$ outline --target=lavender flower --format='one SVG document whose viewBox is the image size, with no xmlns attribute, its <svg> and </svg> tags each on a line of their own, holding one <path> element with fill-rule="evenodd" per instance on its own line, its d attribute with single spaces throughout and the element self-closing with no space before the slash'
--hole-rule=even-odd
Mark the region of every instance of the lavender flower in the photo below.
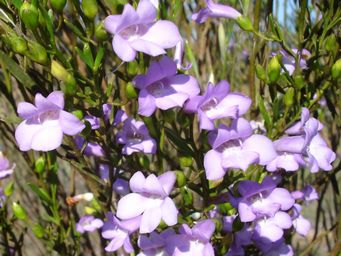
<svg viewBox="0 0 341 256">
<path fill-rule="evenodd" d="M 211 236 L 213 235 L 215 228 L 215 223 L 211 220 L 202 220 L 197 223 L 191 228 L 186 224 L 182 224 L 179 229 L 179 235 L 175 235 L 168 238 L 168 249 L 171 253 L 168 255 L 187 256 L 195 255 L 202 256 L 214 256 L 214 250 L 210 242 Z"/>
<path fill-rule="evenodd" d="M 282 50 L 281 49 L 280 53 L 282 56 L 282 63 L 289 73 L 291 76 L 294 72 L 296 67 L 295 61 L 295 58 L 284 51 Z M 309 57 L 310 59 L 311 54 L 308 50 L 304 49 L 302 49 L 299 61 L 299 65 L 301 69 L 307 69 L 307 65 L 306 61 Z M 298 49 L 294 48 L 292 50 L 294 54 L 298 55 Z"/>
<path fill-rule="evenodd" d="M 214 86 L 210 82 L 206 91 L 203 96 L 195 96 L 189 99 L 189 101 L 184 105 L 184 110 L 191 113 L 198 113 L 200 125 L 200 129 L 213 130 L 214 128 L 214 121 L 225 117 L 236 118 L 246 113 L 249 108 L 251 104 L 251 99 L 243 95 L 235 93 L 230 93 L 230 87 L 227 81 L 223 80 Z"/>
<path fill-rule="evenodd" d="M 11 168 L 8 159 L 4 156 L 2 152 L 0 150 L 0 180 L 5 178 L 11 175 L 12 174 L 15 167 L 15 164 L 11 165 L 13 166 Z"/>
<path fill-rule="evenodd" d="M 241 197 L 234 200 L 233 204 L 237 206 L 238 210 L 239 216 L 242 222 L 248 222 L 253 221 L 259 219 L 263 217 L 272 217 L 279 211 L 285 211 L 290 209 L 294 205 L 295 201 L 291 194 L 286 189 L 282 188 L 276 188 L 276 184 L 271 178 L 266 176 L 261 184 L 257 183 L 258 182 L 248 180 L 240 182 L 238 189 Z M 261 225 L 270 225 L 269 222 L 264 223 L 260 221 Z"/>
<path fill-rule="evenodd" d="M 167 247 L 168 241 L 170 237 L 175 235 L 175 231 L 172 229 L 166 229 L 166 230 L 159 234 L 155 232 L 152 232 L 148 238 L 146 235 L 140 235 L 138 241 L 138 246 L 143 250 L 136 256 L 147 256 L 164 255 L 168 255 L 170 254 L 166 251 L 170 249 Z"/>
<path fill-rule="evenodd" d="M 176 180 L 176 176 L 174 172 L 168 172 L 164 173 L 157 178 L 153 173 L 146 178 L 141 172 L 137 172 L 130 178 L 130 187 L 133 192 L 125 196 L 119 200 L 117 210 L 117 217 L 124 220 L 134 218 L 142 215 L 140 229 L 140 233 L 149 233 L 155 230 L 161 221 L 162 220 L 169 226 L 175 225 L 177 222 L 177 218 L 178 210 L 169 195 L 173 187 Z"/>
<path fill-rule="evenodd" d="M 103 221 L 90 215 L 85 215 L 84 217 L 83 215 L 76 225 L 76 228 L 77 232 L 82 233 L 87 232 L 92 232 L 102 227 L 103 225 Z"/>
<path fill-rule="evenodd" d="M 281 211 L 277 211 L 272 217 L 265 218 L 257 220 L 255 227 L 255 232 L 253 236 L 253 240 L 258 240 L 264 243 L 275 242 L 279 240 L 283 237 L 283 229 L 289 229 L 292 225 L 292 221 L 290 215 L 285 212 Z"/>
<path fill-rule="evenodd" d="M 213 0 L 206 0 L 206 3 L 207 7 L 192 15 L 192 19 L 198 23 L 202 23 L 206 21 L 209 18 L 220 18 L 237 19 L 242 14 L 233 8 L 229 6 L 220 4 L 216 4 Z"/>
<path fill-rule="evenodd" d="M 113 190 L 114 191 L 121 196 L 125 196 L 125 195 L 130 193 L 129 184 L 125 179 L 120 178 L 116 178 L 112 186 Z M 100 164 L 99 167 L 99 172 L 101 179 L 106 180 L 104 181 L 109 182 L 109 166 L 104 164 Z M 114 168 L 113 173 L 114 176 L 117 169 Z"/>
<path fill-rule="evenodd" d="M 256 242 L 256 246 L 263 254 L 261 255 L 268 256 L 293 256 L 294 254 L 292 247 L 290 245 L 286 244 L 284 238 L 282 238 L 277 241 L 273 242 L 265 241 L 254 241 Z"/>
<path fill-rule="evenodd" d="M 164 56 L 159 62 L 153 61 L 146 75 L 138 75 L 134 80 L 135 86 L 140 89 L 139 98 L 139 114 L 146 116 L 150 116 L 155 110 L 157 108 L 164 110 L 172 108 L 177 106 L 182 107 L 185 101 L 189 98 L 197 95 L 200 91 L 197 81 L 194 77 L 182 74 L 176 74 L 177 70 L 176 63 L 166 56 Z"/>
<path fill-rule="evenodd" d="M 242 118 L 234 119 L 230 128 L 224 125 L 220 125 L 218 129 L 208 134 L 208 139 L 213 149 L 207 152 L 204 158 L 204 165 L 207 179 L 212 180 L 216 180 L 222 178 L 227 170 L 233 168 L 239 168 L 243 170 L 246 170 L 250 164 L 258 163 L 264 165 L 271 161 L 276 155 L 276 154 L 271 141 L 266 137 L 262 135 L 252 135 L 252 129 L 248 121 Z"/>
<path fill-rule="evenodd" d="M 134 218 L 128 219 L 121 221 L 115 217 L 112 213 L 107 213 L 106 216 L 107 221 L 104 222 L 102 230 L 102 236 L 103 238 L 111 240 L 109 244 L 105 247 L 105 251 L 109 252 L 113 252 L 119 249 L 123 246 L 124 251 L 127 253 L 132 253 L 134 250 L 129 238 L 130 234 L 134 232 L 138 229 L 140 225 L 141 217 L 139 216 Z"/>
<path fill-rule="evenodd" d="M 166 53 L 165 49 L 174 47 L 181 39 L 178 29 L 174 23 L 162 20 L 155 22 L 157 11 L 154 5 L 148 0 L 142 0 L 139 2 L 136 12 L 130 4 L 125 4 L 122 15 L 111 15 L 106 18 L 104 22 L 105 29 L 110 33 L 114 35 L 113 42 L 113 47 L 116 54 L 124 61 L 128 62 L 134 60 L 138 50 L 152 56 L 157 56 Z"/>
<path fill-rule="evenodd" d="M 27 102 L 21 102 L 18 106 L 18 112 L 19 116 L 26 120 L 20 123 L 15 132 L 15 137 L 21 151 L 27 151 L 31 149 L 39 151 L 48 151 L 56 149 L 61 145 L 64 133 L 73 136 L 81 132 L 86 126 L 75 116 L 63 110 L 64 106 L 64 99 L 62 91 L 54 91 L 45 98 L 39 92 L 35 97 L 35 105 Z"/>
<path fill-rule="evenodd" d="M 117 133 L 117 142 L 120 144 L 124 144 L 122 151 L 123 154 L 129 155 L 135 152 L 141 152 L 154 154 L 156 151 L 156 143 L 154 139 L 150 137 L 148 130 L 144 123 L 141 121 L 137 121 L 131 118 L 127 118 L 124 122 L 122 130 Z"/>
<path fill-rule="evenodd" d="M 303 200 L 307 202 L 313 201 L 314 200 L 318 200 L 319 198 L 319 196 L 317 192 L 314 187 L 310 186 L 312 185 L 307 185 L 301 190 L 291 192 L 292 196 L 296 199 L 294 200 Z"/>
<path fill-rule="evenodd" d="M 296 232 L 299 234 L 303 236 L 307 236 L 308 232 L 310 231 L 311 225 L 310 221 L 306 219 L 301 215 L 302 207 L 298 204 L 294 204 L 293 208 L 292 219 L 293 226 Z"/>
</svg>

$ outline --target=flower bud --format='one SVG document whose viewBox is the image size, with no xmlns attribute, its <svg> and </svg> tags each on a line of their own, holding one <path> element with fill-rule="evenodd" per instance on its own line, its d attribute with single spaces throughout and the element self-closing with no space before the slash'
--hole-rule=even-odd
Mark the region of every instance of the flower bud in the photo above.
<svg viewBox="0 0 341 256">
<path fill-rule="evenodd" d="M 86 17 L 92 20 L 93 19 L 94 19 L 98 12 L 97 0 L 82 0 L 82 8 L 84 13 Z"/>
<path fill-rule="evenodd" d="M 54 10 L 58 12 L 62 12 L 66 4 L 67 0 L 50 0 L 51 6 Z"/>
<path fill-rule="evenodd" d="M 72 95 L 75 93 L 76 89 L 76 81 L 72 74 L 67 71 L 63 66 L 56 61 L 53 60 L 51 63 L 51 74 L 57 79 L 63 82 L 62 88 L 63 92 L 67 95 Z"/>
<path fill-rule="evenodd" d="M 268 70 L 268 76 L 270 83 L 274 83 L 279 79 L 281 68 L 281 66 L 277 56 L 273 56 L 275 57 L 272 57 L 269 63 Z"/>
<path fill-rule="evenodd" d="M 27 28 L 33 29 L 37 28 L 37 27 L 39 23 L 39 13 L 37 8 L 31 4 L 27 2 L 24 2 L 20 8 L 19 12 L 21 20 L 22 20 Z"/>
<path fill-rule="evenodd" d="M 259 79 L 263 81 L 266 81 L 266 74 L 264 69 L 261 65 L 257 64 L 256 67 L 256 74 L 258 78 Z"/>
<path fill-rule="evenodd" d="M 236 20 L 238 25 L 241 26 L 239 27 L 245 31 L 252 31 L 254 30 L 253 27 L 251 20 L 247 17 L 243 16 L 238 16 Z"/>
<path fill-rule="evenodd" d="M 177 185 L 178 187 L 182 187 L 186 185 L 186 177 L 182 171 L 176 171 L 176 179 Z"/>
<path fill-rule="evenodd" d="M 15 202 L 13 202 L 12 207 L 13 212 L 16 218 L 20 219 L 21 220 L 25 220 L 27 219 L 27 215 L 23 207 L 19 204 Z"/>
<path fill-rule="evenodd" d="M 26 52 L 26 56 L 27 56 L 32 60 L 43 65 L 47 64 L 48 60 L 48 58 L 47 53 L 44 47 L 38 43 L 33 41 L 29 41 L 28 44 L 28 51 Z"/>
<path fill-rule="evenodd" d="M 190 156 L 183 156 L 185 157 L 180 157 L 179 159 L 180 167 L 182 168 L 186 167 L 190 167 L 192 165 L 193 161 L 192 157 Z"/>
<path fill-rule="evenodd" d="M 295 92 L 294 88 L 290 87 L 286 92 L 284 96 L 284 102 L 285 106 L 289 107 L 293 105 L 294 101 Z"/>
<path fill-rule="evenodd" d="M 337 79 L 341 77 L 341 58 L 337 60 L 333 65 L 331 70 L 332 74 L 332 77 L 335 79 Z"/>
<path fill-rule="evenodd" d="M 126 88 L 126 95 L 128 99 L 132 99 L 137 98 L 137 93 L 135 89 L 135 88 L 131 82 L 128 82 L 125 88 Z"/>
<path fill-rule="evenodd" d="M 305 86 L 305 81 L 303 76 L 301 75 L 298 75 L 294 76 L 294 79 L 295 87 L 300 90 L 301 89 Z"/>
<path fill-rule="evenodd" d="M 104 41 L 108 39 L 108 34 L 105 29 L 104 26 L 103 22 L 99 22 L 101 23 L 96 24 L 95 31 L 95 36 L 99 42 Z"/>
<path fill-rule="evenodd" d="M 16 53 L 23 54 L 27 51 L 27 43 L 24 38 L 18 37 L 13 37 L 10 42 L 12 50 Z"/>
<path fill-rule="evenodd" d="M 35 172 L 40 173 L 42 173 L 44 171 L 45 167 L 45 158 L 43 157 L 39 157 L 35 162 Z"/>
</svg>

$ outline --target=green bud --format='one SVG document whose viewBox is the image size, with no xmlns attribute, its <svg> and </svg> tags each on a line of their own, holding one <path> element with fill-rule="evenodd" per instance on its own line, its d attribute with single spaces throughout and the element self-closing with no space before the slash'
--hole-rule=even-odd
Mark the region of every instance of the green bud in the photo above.
<svg viewBox="0 0 341 256">
<path fill-rule="evenodd" d="M 54 60 L 52 60 L 51 65 L 51 74 L 57 79 L 63 81 L 65 81 L 66 77 L 69 76 L 69 72 L 58 62 Z"/>
<path fill-rule="evenodd" d="M 238 25 L 239 25 L 239 27 L 245 31 L 252 31 L 254 30 L 251 20 L 247 17 L 243 16 L 239 16 L 236 20 Z"/>
<path fill-rule="evenodd" d="M 33 224 L 32 230 L 33 234 L 38 238 L 40 239 L 41 237 L 42 239 L 45 233 L 45 230 L 44 229 L 41 225 L 37 224 L 35 224 L 34 226 Z"/>
<path fill-rule="evenodd" d="M 301 89 L 305 86 L 305 81 L 303 76 L 301 75 L 298 75 L 294 76 L 294 79 L 295 87 L 300 90 Z"/>
<path fill-rule="evenodd" d="M 293 87 L 289 87 L 284 96 L 284 102 L 285 106 L 289 107 L 293 105 L 294 101 L 295 91 Z"/>
<path fill-rule="evenodd" d="M 91 215 L 92 215 L 97 212 L 96 211 L 94 208 L 90 207 L 87 207 L 87 205 L 84 209 L 86 214 Z"/>
<path fill-rule="evenodd" d="M 269 63 L 268 68 L 268 76 L 270 83 L 276 83 L 280 76 L 281 66 L 277 56 L 273 56 L 275 57 L 272 57 Z"/>
<path fill-rule="evenodd" d="M 4 191 L 4 195 L 8 197 L 11 196 L 14 190 L 14 183 L 15 182 L 11 181 L 5 186 Z"/>
<path fill-rule="evenodd" d="M 58 12 L 62 12 L 66 4 L 67 0 L 50 0 L 51 7 L 56 11 Z"/>
<path fill-rule="evenodd" d="M 266 81 L 266 74 L 265 70 L 261 65 L 257 64 L 256 67 L 256 74 L 258 78 L 259 79 L 263 81 Z"/>
<path fill-rule="evenodd" d="M 20 219 L 21 220 L 27 220 L 27 215 L 23 207 L 19 204 L 15 202 L 13 202 L 12 207 L 13 212 L 16 218 Z"/>
<path fill-rule="evenodd" d="M 138 65 L 136 61 L 134 61 L 126 63 L 128 64 L 127 67 L 127 71 L 129 75 L 133 75 L 135 76 L 138 72 Z"/>
<path fill-rule="evenodd" d="M 145 169 L 149 169 L 150 162 L 147 156 L 144 155 L 140 157 L 139 160 L 140 165 Z"/>
<path fill-rule="evenodd" d="M 82 0 L 82 8 L 84 13 L 86 17 L 92 20 L 93 19 L 94 19 L 98 12 L 97 0 Z"/>
<path fill-rule="evenodd" d="M 61 64 L 56 61 L 53 60 L 51 63 L 51 74 L 57 79 L 63 82 L 62 87 L 62 89 L 66 95 L 73 95 L 76 91 L 76 81 L 72 74 L 65 69 Z"/>
<path fill-rule="evenodd" d="M 77 118 L 81 120 L 82 118 L 83 120 L 83 112 L 80 110 L 76 110 L 71 113 L 77 117 Z"/>
<path fill-rule="evenodd" d="M 327 51 L 332 52 L 336 49 L 337 49 L 336 35 L 332 34 L 330 36 L 329 35 L 325 41 L 325 47 Z"/>
<path fill-rule="evenodd" d="M 331 70 L 332 74 L 332 77 L 335 79 L 337 79 L 341 77 L 341 58 L 337 60 L 333 65 Z"/>
<path fill-rule="evenodd" d="M 108 39 L 109 38 L 108 34 L 105 29 L 104 26 L 103 22 L 101 22 L 97 24 L 95 28 L 95 36 L 99 42 L 104 41 Z"/>
<path fill-rule="evenodd" d="M 45 167 L 45 158 L 41 156 L 41 157 L 38 158 L 35 162 L 35 171 L 38 173 L 42 173 L 44 171 Z"/>
<path fill-rule="evenodd" d="M 38 43 L 33 41 L 29 41 L 28 44 L 28 51 L 26 52 L 26 56 L 27 56 L 32 60 L 43 65 L 46 65 L 48 61 L 48 58 L 47 53 L 44 47 Z"/>
<path fill-rule="evenodd" d="M 31 4 L 27 2 L 24 2 L 20 8 L 19 13 L 21 19 L 27 28 L 33 29 L 37 28 L 37 27 L 39 23 L 39 13 L 37 8 Z"/>
<path fill-rule="evenodd" d="M 15 38 L 11 38 L 10 44 L 13 51 L 20 54 L 24 54 L 27 50 L 27 44 L 26 40 L 20 37 L 13 37 Z"/>
<path fill-rule="evenodd" d="M 180 167 L 182 168 L 186 167 L 190 167 L 192 165 L 193 161 L 192 157 L 190 156 L 184 156 L 179 158 Z"/>
<path fill-rule="evenodd" d="M 186 177 L 182 171 L 176 171 L 176 179 L 177 185 L 178 187 L 182 187 L 186 185 Z"/>
<path fill-rule="evenodd" d="M 137 93 L 135 89 L 135 88 L 131 82 L 128 82 L 125 88 L 126 90 L 126 95 L 128 99 L 132 99 L 137 98 Z"/>
</svg>

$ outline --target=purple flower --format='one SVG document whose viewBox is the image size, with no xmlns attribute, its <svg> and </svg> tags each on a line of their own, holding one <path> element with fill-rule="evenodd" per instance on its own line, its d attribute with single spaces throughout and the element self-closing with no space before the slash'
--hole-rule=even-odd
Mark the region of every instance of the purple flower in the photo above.
<svg viewBox="0 0 341 256">
<path fill-rule="evenodd" d="M 169 226 L 175 225 L 177 222 L 177 218 L 178 210 L 169 195 L 173 187 L 176 180 L 176 176 L 174 172 L 168 171 L 157 177 L 153 174 L 149 175 L 146 179 L 141 172 L 137 172 L 130 178 L 130 189 L 134 192 L 125 196 L 119 200 L 117 210 L 117 217 L 124 220 L 143 215 L 142 216 L 140 228 L 140 233 L 149 233 L 155 230 L 161 221 L 162 220 Z"/>
<path fill-rule="evenodd" d="M 179 235 L 175 235 L 168 238 L 168 247 L 169 255 L 184 256 L 198 255 L 199 256 L 214 256 L 214 250 L 210 242 L 211 236 L 213 235 L 215 228 L 215 223 L 211 220 L 202 220 L 197 223 L 191 228 L 186 224 L 182 224 L 179 229 Z"/>
<path fill-rule="evenodd" d="M 251 99 L 243 95 L 236 93 L 230 93 L 230 87 L 227 81 L 223 80 L 215 86 L 213 84 L 209 83 L 206 91 L 204 95 L 200 96 L 195 96 L 189 99 L 189 100 L 184 107 L 185 111 L 192 113 L 198 113 L 200 125 L 200 129 L 213 130 L 214 128 L 214 121 L 225 117 L 236 118 L 246 113 L 249 108 L 251 104 Z"/>
<path fill-rule="evenodd" d="M 250 136 L 252 133 L 252 129 L 248 121 L 242 118 L 237 119 L 233 120 L 231 127 L 227 127 L 224 125 L 220 125 L 218 129 L 208 134 L 208 139 L 213 149 L 206 153 L 204 159 L 204 165 L 207 179 L 212 180 L 216 180 L 222 178 L 227 170 L 233 168 L 239 168 L 246 171 L 250 164 L 258 163 L 262 165 L 266 164 L 276 157 L 276 153 L 273 147 L 271 140 L 262 135 L 254 135 Z"/>
<path fill-rule="evenodd" d="M 143 250 L 136 256 L 146 256 L 165 255 L 169 255 L 167 251 L 167 243 L 170 236 L 174 236 L 176 232 L 172 229 L 166 229 L 166 230 L 159 234 L 155 232 L 152 232 L 148 238 L 146 235 L 140 235 L 138 241 L 138 246 Z"/>
<path fill-rule="evenodd" d="M 134 60 L 136 56 L 136 52 L 140 51 L 152 56 L 157 56 L 166 53 L 165 49 L 174 47 L 181 39 L 178 29 L 175 24 L 169 21 L 162 20 L 155 22 L 157 11 L 154 5 L 148 0 L 142 0 L 139 2 L 136 12 L 130 4 L 125 4 L 122 15 L 111 15 L 106 18 L 104 22 L 105 29 L 110 33 L 114 35 L 113 42 L 113 47 L 116 54 L 124 61 L 128 62 Z"/>
<path fill-rule="evenodd" d="M 131 118 L 127 118 L 124 122 L 122 130 L 117 133 L 117 142 L 120 144 L 124 144 L 122 151 L 123 154 L 130 155 L 135 152 L 141 152 L 153 154 L 156 152 L 156 141 L 150 137 L 148 130 L 144 123 L 141 121 L 137 121 Z"/>
<path fill-rule="evenodd" d="M 253 237 L 254 240 L 258 240 L 264 243 L 268 243 L 275 242 L 279 240 L 283 237 L 284 231 L 283 233 L 283 229 L 289 229 L 292 225 L 292 221 L 290 215 L 285 212 L 281 211 L 279 211 L 274 214 L 274 216 L 257 220 L 255 227 L 255 231 Z"/>
<path fill-rule="evenodd" d="M 103 221 L 90 215 L 85 215 L 84 217 L 83 215 L 76 225 L 76 228 L 77 232 L 82 233 L 87 232 L 92 232 L 102 227 L 103 225 Z"/>
<path fill-rule="evenodd" d="M 132 253 L 134 250 L 129 238 L 130 234 L 134 232 L 138 229 L 140 225 L 141 218 L 140 216 L 133 218 L 121 221 L 115 217 L 111 212 L 106 214 L 107 221 L 104 222 L 102 230 L 102 236 L 103 238 L 111 240 L 109 244 L 105 247 L 105 251 L 109 252 L 113 252 L 119 249 L 123 246 L 124 251 L 127 253 Z"/>
<path fill-rule="evenodd" d="M 129 185 L 128 181 L 125 180 L 121 178 L 116 178 L 112 186 L 113 190 L 114 191 L 121 196 L 125 196 L 125 195 L 130 193 Z M 101 179 L 106 180 L 104 181 L 109 182 L 109 166 L 105 164 L 100 164 L 99 167 L 99 172 Z M 114 168 L 113 173 L 114 176 L 117 170 L 118 169 Z"/>
<path fill-rule="evenodd" d="M 306 219 L 300 214 L 302 210 L 302 207 L 298 204 L 294 204 L 293 209 L 292 220 L 293 226 L 297 233 L 303 236 L 307 236 L 308 232 L 310 231 L 311 225 L 310 221 Z"/>
<path fill-rule="evenodd" d="M 200 91 L 197 81 L 194 77 L 182 74 L 177 74 L 177 70 L 176 63 L 165 55 L 159 62 L 153 61 L 146 75 L 138 75 L 134 80 L 135 86 L 140 89 L 138 101 L 139 101 L 139 108 L 138 113 L 144 116 L 149 116 L 158 108 L 165 110 L 176 107 L 182 107 L 185 101 L 189 98 L 197 95 Z"/>
<path fill-rule="evenodd" d="M 206 0 L 206 3 L 207 7 L 192 15 L 192 19 L 198 23 L 202 23 L 206 21 L 209 18 L 220 18 L 237 19 L 242 14 L 233 8 L 229 6 L 220 4 L 216 4 L 213 0 Z"/>
<path fill-rule="evenodd" d="M 278 154 L 276 158 L 267 165 L 266 169 L 271 172 L 273 172 L 281 168 L 287 171 L 297 171 L 300 167 L 305 166 L 305 161 L 302 154 L 304 147 L 304 138 L 301 136 L 293 136 L 289 137 L 283 137 L 273 142 L 273 144 Z"/>
<path fill-rule="evenodd" d="M 282 62 L 285 67 L 291 76 L 294 72 L 296 67 L 295 61 L 295 58 L 286 52 L 282 50 L 281 49 L 280 53 L 282 56 Z M 304 49 L 303 48 L 300 54 L 299 65 L 301 69 L 307 69 L 307 65 L 306 61 L 309 57 L 310 59 L 311 54 L 308 50 Z M 299 53 L 298 50 L 299 49 L 293 48 L 292 50 L 296 55 Z"/>
<path fill-rule="evenodd" d="M 15 137 L 21 151 L 27 151 L 31 149 L 39 151 L 48 151 L 56 149 L 61 145 L 64 133 L 73 136 L 81 132 L 86 126 L 75 116 L 63 110 L 64 106 L 64 99 L 62 91 L 54 91 L 45 98 L 39 92 L 35 97 L 35 105 L 27 102 L 21 102 L 18 106 L 18 113 L 21 118 L 26 119 L 20 123 L 15 132 Z"/>
<path fill-rule="evenodd" d="M 292 196 L 296 199 L 294 200 L 303 200 L 307 202 L 313 201 L 314 200 L 318 200 L 319 198 L 319 196 L 317 192 L 314 187 L 310 186 L 312 185 L 307 185 L 300 191 L 295 191 L 291 192 Z"/>
<path fill-rule="evenodd" d="M 9 176 L 13 173 L 13 169 L 15 168 L 15 164 L 13 164 L 10 168 L 10 165 L 8 159 L 4 156 L 2 152 L 0 150 L 0 180 L 5 178 Z"/>
<path fill-rule="evenodd" d="M 292 247 L 290 245 L 286 244 L 284 238 L 282 238 L 275 242 L 263 241 L 254 241 L 256 242 L 256 246 L 263 254 L 261 255 L 268 256 L 293 256 L 294 254 Z"/>
<path fill-rule="evenodd" d="M 268 176 L 266 176 L 261 184 L 257 183 L 258 182 L 248 180 L 240 182 L 238 188 L 241 198 L 236 198 L 234 204 L 237 205 L 239 216 L 242 222 L 248 222 L 265 217 L 273 217 L 279 210 L 285 211 L 290 209 L 294 205 L 295 201 L 291 194 L 286 189 L 282 188 L 276 188 L 276 183 Z M 267 225 L 270 223 L 261 224 Z"/>
</svg>

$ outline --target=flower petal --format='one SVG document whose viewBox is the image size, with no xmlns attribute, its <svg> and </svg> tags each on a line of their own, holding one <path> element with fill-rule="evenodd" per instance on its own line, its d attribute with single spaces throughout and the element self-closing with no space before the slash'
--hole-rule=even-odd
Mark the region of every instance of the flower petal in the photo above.
<svg viewBox="0 0 341 256">
<path fill-rule="evenodd" d="M 162 213 L 161 208 L 150 208 L 152 209 L 148 209 L 143 213 L 140 228 L 140 233 L 142 234 L 146 233 L 150 233 L 155 230 L 161 221 Z"/>
<path fill-rule="evenodd" d="M 140 194 L 134 193 L 130 193 L 119 200 L 117 208 L 117 212 L 116 214 L 118 218 L 125 220 L 136 217 L 143 213 L 144 209 L 144 199 Z"/>
<path fill-rule="evenodd" d="M 53 150 L 57 148 L 61 145 L 63 137 L 63 133 L 58 121 L 59 120 L 48 120 L 50 121 L 45 121 L 42 125 L 41 129 L 33 135 L 31 147 L 33 150 L 42 151 L 49 151 Z"/>
<path fill-rule="evenodd" d="M 81 132 L 85 127 L 85 126 L 77 117 L 72 114 L 65 111 L 60 111 L 59 117 L 59 121 L 61 128 L 63 132 L 64 133 L 68 135 L 73 136 Z"/>
<path fill-rule="evenodd" d="M 139 105 L 138 114 L 145 116 L 151 116 L 155 110 L 156 109 L 155 100 L 153 96 L 146 91 L 148 90 L 141 90 L 139 96 L 138 101 Z"/>
<path fill-rule="evenodd" d="M 126 62 L 129 62 L 134 60 L 136 56 L 136 51 L 131 47 L 130 43 L 117 34 L 116 34 L 113 39 L 112 44 L 113 44 L 113 48 L 115 52 L 118 56 L 121 59 Z"/>
<path fill-rule="evenodd" d="M 204 165 L 207 179 L 210 180 L 217 180 L 224 177 L 225 173 L 225 171 L 222 166 L 221 161 L 222 163 L 222 155 L 218 152 L 214 150 L 211 150 L 207 152 L 204 157 Z"/>
<path fill-rule="evenodd" d="M 18 104 L 17 111 L 19 116 L 24 119 L 28 119 L 32 117 L 37 114 L 38 109 L 32 104 L 27 102 L 21 102 Z"/>
<path fill-rule="evenodd" d="M 166 197 L 163 202 L 161 206 L 162 214 L 162 218 L 165 223 L 169 226 L 173 226 L 173 225 L 177 224 L 177 217 L 178 211 L 173 201 L 168 197 Z"/>
</svg>

